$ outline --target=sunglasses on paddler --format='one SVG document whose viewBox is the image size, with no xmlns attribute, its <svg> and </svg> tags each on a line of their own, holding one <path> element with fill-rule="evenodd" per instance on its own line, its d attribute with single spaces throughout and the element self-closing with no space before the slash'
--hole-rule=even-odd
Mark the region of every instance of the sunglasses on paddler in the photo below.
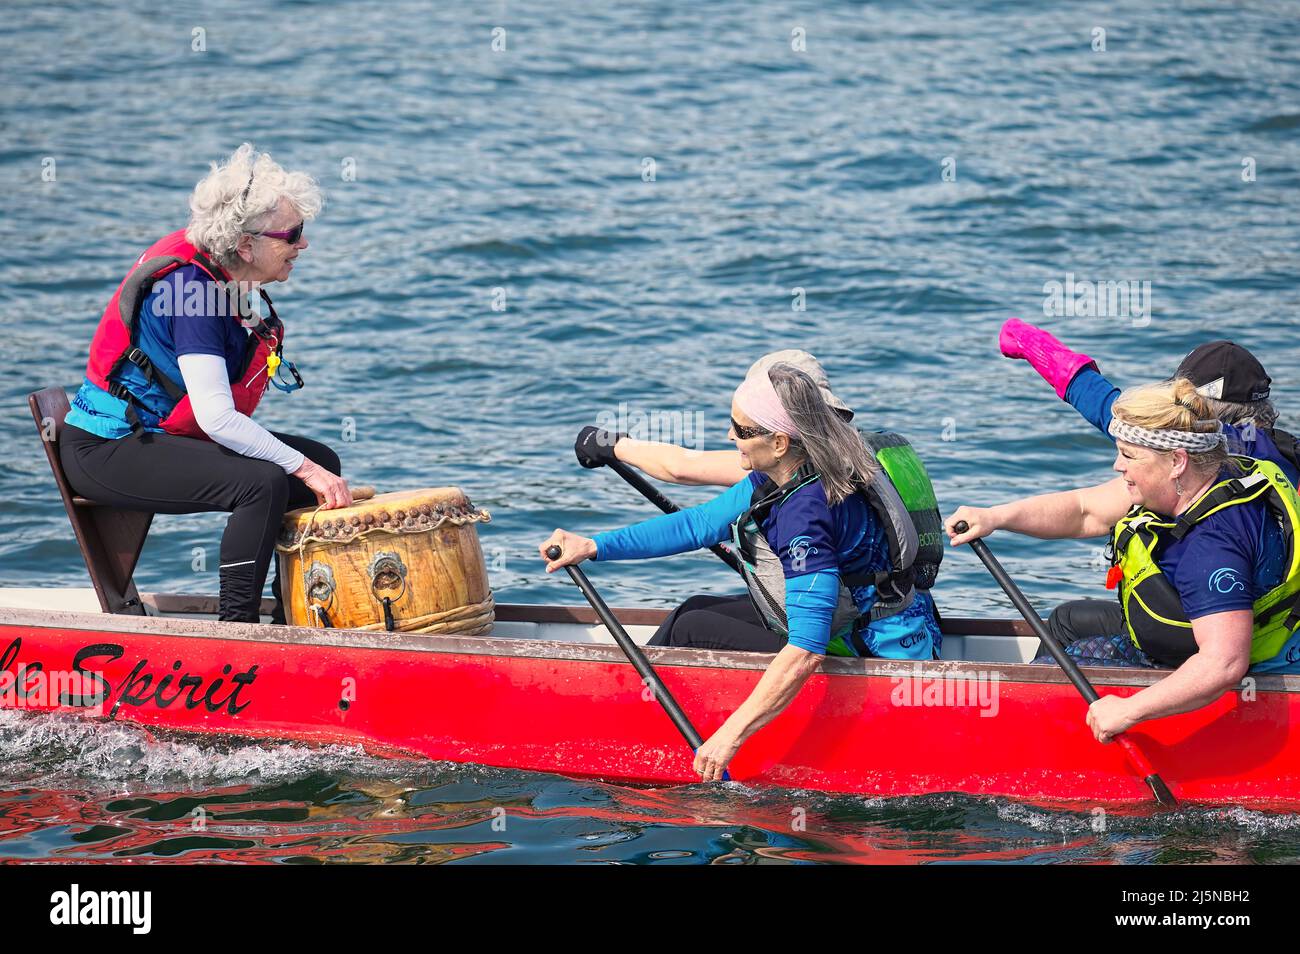
<svg viewBox="0 0 1300 954">
<path fill-rule="evenodd" d="M 760 427 L 754 426 L 744 426 L 737 423 L 733 416 L 730 419 L 730 426 L 739 439 L 751 439 L 756 437 L 769 435 L 771 432 Z"/>
<path fill-rule="evenodd" d="M 253 233 L 262 236 L 280 239 L 291 245 L 295 245 L 300 241 L 305 225 L 305 221 L 300 221 L 297 225 L 292 228 L 287 230 L 265 231 Z"/>
</svg>

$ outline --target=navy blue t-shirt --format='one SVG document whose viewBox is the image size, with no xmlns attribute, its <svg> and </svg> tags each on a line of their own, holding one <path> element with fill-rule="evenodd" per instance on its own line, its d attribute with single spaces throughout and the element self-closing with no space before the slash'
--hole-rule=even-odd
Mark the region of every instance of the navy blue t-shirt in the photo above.
<svg viewBox="0 0 1300 954">
<path fill-rule="evenodd" d="M 879 570 L 889 568 L 888 548 L 883 529 L 864 500 L 856 495 L 848 498 L 835 508 L 829 507 L 822 482 L 814 481 L 787 497 L 765 515 L 762 526 L 763 534 L 772 550 L 781 560 L 787 576 L 838 568 L 843 574 Z M 750 473 L 750 482 L 756 488 L 767 479 L 761 474 Z"/>
<path fill-rule="evenodd" d="M 1178 591 L 1186 616 L 1190 620 L 1217 613 L 1252 608 L 1255 601 L 1281 582 L 1284 573 L 1285 545 L 1282 528 L 1261 500 L 1222 509 L 1199 523 L 1181 540 L 1164 546 L 1155 556 L 1159 567 Z M 1231 475 L 1225 470 L 1218 479 L 1226 479 Z"/>
<path fill-rule="evenodd" d="M 177 360 L 181 354 L 207 354 L 225 358 L 229 380 L 233 383 L 239 376 L 250 333 L 235 317 L 226 292 L 194 264 L 178 268 L 157 282 L 142 303 L 137 320 L 137 343 L 157 369 L 182 388 L 184 384 Z M 128 435 L 132 431 L 126 415 L 126 401 L 114 397 L 86 379 L 74 399 L 66 422 L 95 434 L 114 439 Z M 145 430 L 160 431 L 159 421 L 169 412 L 173 402 L 160 384 L 149 386 L 140 370 L 134 365 L 126 362 L 117 377 L 149 409 L 136 408 Z"/>
<path fill-rule="evenodd" d="M 178 269 L 164 280 L 184 282 L 184 287 L 191 291 L 191 301 L 196 297 L 195 289 L 201 285 L 206 298 L 203 309 L 187 306 L 182 313 L 160 320 L 158 324 L 170 327 L 174 355 L 205 354 L 223 357 L 226 361 L 229 380 L 234 381 L 239 375 L 250 332 L 230 313 L 231 307 L 226 297 L 216 297 L 217 309 L 211 307 L 215 295 L 224 294 L 197 266 L 190 265 Z M 155 301 L 160 293 L 162 282 L 158 282 L 150 301 Z"/>
</svg>

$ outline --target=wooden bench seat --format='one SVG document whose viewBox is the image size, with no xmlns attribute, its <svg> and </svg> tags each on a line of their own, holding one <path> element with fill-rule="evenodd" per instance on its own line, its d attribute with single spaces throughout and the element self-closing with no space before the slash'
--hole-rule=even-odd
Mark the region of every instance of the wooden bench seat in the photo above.
<svg viewBox="0 0 1300 954">
<path fill-rule="evenodd" d="M 153 517 L 150 512 L 123 509 L 104 505 L 74 494 L 63 472 L 57 445 L 70 407 L 66 392 L 61 387 L 51 387 L 29 394 L 29 403 L 40 438 L 102 610 L 107 613 L 146 615 L 146 610 L 133 582 L 133 575 Z"/>
</svg>

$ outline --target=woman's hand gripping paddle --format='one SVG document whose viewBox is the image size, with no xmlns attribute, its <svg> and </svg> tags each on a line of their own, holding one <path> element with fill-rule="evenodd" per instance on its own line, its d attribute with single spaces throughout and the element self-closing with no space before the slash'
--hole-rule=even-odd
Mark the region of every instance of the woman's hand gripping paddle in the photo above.
<svg viewBox="0 0 1300 954">
<path fill-rule="evenodd" d="M 566 565 L 565 569 L 645 683 L 652 687 L 655 697 L 694 752 L 703 744 L 703 740 L 670 692 L 656 673 L 640 648 L 630 637 L 581 569 L 573 565 Z M 552 561 L 560 558 L 562 551 L 558 546 L 551 546 L 545 554 Z M 730 781 L 730 775 L 724 772 L 723 781 Z"/>
<path fill-rule="evenodd" d="M 969 545 L 1004 591 L 1075 687 L 1090 705 L 1098 699 L 1099 695 L 1075 662 L 1064 650 L 1060 643 L 1049 631 L 1023 594 L 982 540 L 974 538 Z M 1149 786 L 1157 802 L 1163 806 L 1172 807 L 1177 805 L 1177 801 L 1166 784 L 1132 739 L 1121 733 L 1113 737 L 1122 747 L 1134 768 Z M 969 528 L 965 521 L 960 521 L 952 528 L 959 534 L 966 532 Z"/>
</svg>

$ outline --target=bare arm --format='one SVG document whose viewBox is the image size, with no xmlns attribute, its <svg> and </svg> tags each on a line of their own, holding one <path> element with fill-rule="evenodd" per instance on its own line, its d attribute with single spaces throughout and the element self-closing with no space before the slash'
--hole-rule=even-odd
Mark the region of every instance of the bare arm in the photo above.
<svg viewBox="0 0 1300 954">
<path fill-rule="evenodd" d="M 666 443 L 642 441 L 623 436 L 615 443 L 614 454 L 619 460 L 636 468 L 657 479 L 678 484 L 732 486 L 749 473 L 740 465 L 740 453 L 734 450 L 714 451 L 697 451 Z"/>
<path fill-rule="evenodd" d="M 777 716 L 794 698 L 807 680 L 818 668 L 824 657 L 787 643 L 774 658 L 749 696 L 697 751 L 694 767 L 706 781 L 720 779 L 727 764 L 747 739 Z"/>
<path fill-rule="evenodd" d="M 1063 492 L 1035 496 L 988 508 L 960 507 L 945 523 L 953 545 L 958 545 L 1003 529 L 1043 539 L 1082 538 L 1105 536 L 1132 505 L 1124 480 L 1119 477 L 1100 485 Z M 954 528 L 962 520 L 970 526 L 966 532 L 958 534 Z"/>
<path fill-rule="evenodd" d="M 1192 631 L 1199 651 L 1161 681 L 1129 697 L 1104 696 L 1090 707 L 1088 721 L 1094 732 L 1103 741 L 1143 721 L 1195 710 L 1211 703 L 1236 686 L 1248 671 L 1253 623 L 1253 611 L 1245 609 L 1212 614 L 1192 620 Z"/>
</svg>

